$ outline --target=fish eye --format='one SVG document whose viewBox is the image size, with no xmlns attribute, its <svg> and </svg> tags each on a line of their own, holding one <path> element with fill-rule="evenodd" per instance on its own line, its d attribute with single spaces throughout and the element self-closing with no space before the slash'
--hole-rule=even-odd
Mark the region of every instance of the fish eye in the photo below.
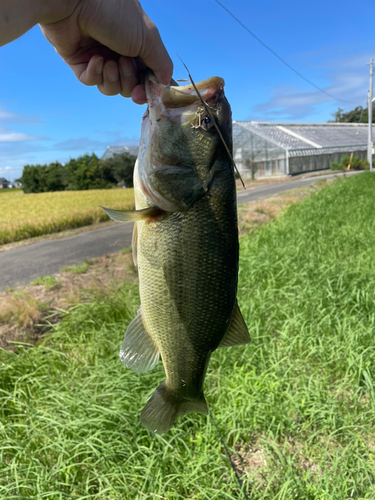
<svg viewBox="0 0 375 500">
<path fill-rule="evenodd" d="M 210 116 L 207 115 L 202 121 L 202 128 L 206 130 L 210 129 L 212 127 L 213 123 L 213 122 Z"/>
</svg>

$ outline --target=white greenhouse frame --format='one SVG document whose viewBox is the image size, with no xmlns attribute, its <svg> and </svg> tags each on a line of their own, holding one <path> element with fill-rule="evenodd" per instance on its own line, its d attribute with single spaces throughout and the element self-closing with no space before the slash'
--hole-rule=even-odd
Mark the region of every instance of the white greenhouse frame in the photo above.
<svg viewBox="0 0 375 500">
<path fill-rule="evenodd" d="M 366 160 L 367 150 L 367 124 L 346 123 L 300 124 L 233 121 L 233 157 L 242 176 L 248 178 L 253 172 L 256 177 L 262 177 L 291 175 L 318 170 L 329 169 L 332 162 L 340 162 L 343 155 L 353 155 Z M 318 136 L 316 142 L 314 135 Z"/>
</svg>

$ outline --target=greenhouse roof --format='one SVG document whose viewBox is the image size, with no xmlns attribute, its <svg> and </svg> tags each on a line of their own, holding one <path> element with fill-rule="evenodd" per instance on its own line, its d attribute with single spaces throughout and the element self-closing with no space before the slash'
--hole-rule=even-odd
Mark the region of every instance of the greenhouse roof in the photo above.
<svg viewBox="0 0 375 500">
<path fill-rule="evenodd" d="M 234 121 L 234 123 L 243 128 L 248 130 L 280 147 L 290 150 L 316 150 L 330 148 L 346 148 L 352 146 L 367 147 L 368 124 L 348 123 L 279 123 L 244 121 Z M 375 134 L 375 126 L 373 125 L 373 134 Z"/>
<path fill-rule="evenodd" d="M 100 159 L 104 160 L 111 157 L 116 154 L 121 154 L 126 153 L 137 156 L 138 152 L 139 146 L 132 145 L 128 146 L 123 145 L 125 146 L 108 146 L 106 150 Z"/>
</svg>

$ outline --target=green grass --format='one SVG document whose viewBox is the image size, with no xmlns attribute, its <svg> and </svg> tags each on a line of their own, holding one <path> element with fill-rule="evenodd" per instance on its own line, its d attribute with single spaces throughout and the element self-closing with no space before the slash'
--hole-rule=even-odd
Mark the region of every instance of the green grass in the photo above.
<svg viewBox="0 0 375 500">
<path fill-rule="evenodd" d="M 0 194 L 14 194 L 18 192 L 22 192 L 22 188 L 7 188 L 5 189 L 0 189 Z"/>
<path fill-rule="evenodd" d="M 56 288 L 61 287 L 62 283 L 61 281 L 56 279 L 54 275 L 51 275 L 40 278 L 37 278 L 31 282 L 31 285 L 43 285 L 48 289 Z"/>
<path fill-rule="evenodd" d="M 89 263 L 90 262 L 86 261 L 79 265 L 65 266 L 64 265 L 61 269 L 61 271 L 64 271 L 69 272 L 73 274 L 81 274 L 86 273 L 89 267 Z"/>
<path fill-rule="evenodd" d="M 218 350 L 212 357 L 206 379 L 206 397 L 228 447 L 241 450 L 247 472 L 242 476 L 252 500 L 334 500 L 375 498 L 374 378 L 375 374 L 375 175 L 364 173 L 335 183 L 288 209 L 280 218 L 241 239 L 239 301 L 253 340 L 249 346 Z M 120 500 L 167 499 L 236 499 L 241 497 L 216 432 L 208 417 L 192 414 L 178 420 L 173 429 L 163 436 L 152 435 L 138 424 L 139 414 L 147 399 L 164 377 L 161 363 L 149 373 L 137 374 L 123 367 L 118 358 L 119 347 L 127 325 L 135 313 L 139 298 L 135 284 L 125 283 L 106 295 L 93 295 L 90 302 L 76 306 L 67 313 L 49 336 L 36 348 L 19 347 L 18 353 L 4 352 L 0 355 L 0 498 Z M 255 456 L 264 458 L 262 470 L 252 460 Z"/>
</svg>

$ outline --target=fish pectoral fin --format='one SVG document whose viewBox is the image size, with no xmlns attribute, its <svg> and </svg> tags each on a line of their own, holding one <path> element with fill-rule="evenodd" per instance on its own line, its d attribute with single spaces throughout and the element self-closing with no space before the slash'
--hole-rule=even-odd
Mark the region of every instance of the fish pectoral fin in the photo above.
<svg viewBox="0 0 375 500">
<path fill-rule="evenodd" d="M 180 166 L 181 167 L 168 166 L 170 167 L 155 171 L 150 177 L 150 183 L 155 191 L 159 193 L 176 207 L 176 211 L 186 211 L 206 193 L 206 188 L 195 172 L 192 168 Z"/>
<path fill-rule="evenodd" d="M 134 223 L 134 224 L 132 236 L 132 256 L 134 265 L 136 268 L 138 264 L 137 261 L 137 257 L 138 237 L 138 233 L 137 222 Z"/>
<path fill-rule="evenodd" d="M 136 372 L 141 373 L 148 371 L 154 368 L 159 359 L 160 354 L 156 345 L 144 326 L 140 309 L 139 309 L 136 317 L 132 320 L 127 329 L 125 335 L 120 351 L 120 359 L 126 366 Z"/>
<path fill-rule="evenodd" d="M 150 207 L 140 210 L 132 210 L 126 211 L 120 210 L 116 210 L 100 206 L 106 213 L 110 218 L 117 222 L 126 222 L 131 221 L 146 220 L 161 216 L 162 211 L 156 207 Z"/>
<path fill-rule="evenodd" d="M 219 346 L 220 347 L 228 347 L 238 345 L 247 344 L 251 341 L 249 333 L 241 312 L 238 305 L 237 300 L 236 301 L 230 325 Z"/>
</svg>

